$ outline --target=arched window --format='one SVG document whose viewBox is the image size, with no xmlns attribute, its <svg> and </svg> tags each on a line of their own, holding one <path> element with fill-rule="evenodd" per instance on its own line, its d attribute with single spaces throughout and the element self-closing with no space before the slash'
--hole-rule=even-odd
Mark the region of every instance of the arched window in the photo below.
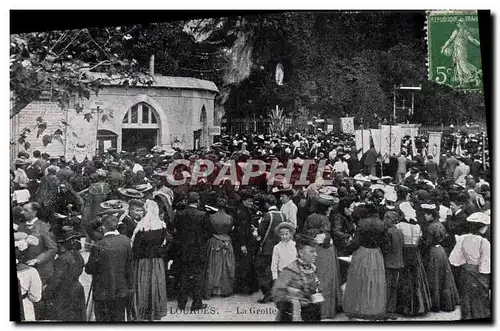
<svg viewBox="0 0 500 331">
<path fill-rule="evenodd" d="M 156 111 L 152 107 L 145 103 L 138 103 L 130 108 L 125 115 L 122 121 L 123 125 L 123 128 L 159 128 L 157 120 Z"/>
<path fill-rule="evenodd" d="M 207 115 L 205 106 L 203 104 L 200 116 L 200 121 L 203 125 L 204 124 L 207 122 Z"/>
</svg>

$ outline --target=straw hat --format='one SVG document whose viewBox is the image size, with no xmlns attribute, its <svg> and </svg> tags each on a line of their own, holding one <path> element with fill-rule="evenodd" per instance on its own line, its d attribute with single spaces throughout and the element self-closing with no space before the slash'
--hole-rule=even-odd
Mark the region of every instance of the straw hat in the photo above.
<svg viewBox="0 0 500 331">
<path fill-rule="evenodd" d="M 319 188 L 319 193 L 327 195 L 336 194 L 338 190 L 337 187 L 331 186 L 326 186 L 320 189 Z"/>
<path fill-rule="evenodd" d="M 106 210 L 128 210 L 129 208 L 129 203 L 126 202 L 122 200 L 107 200 L 109 201 L 105 201 L 100 204 L 100 207 Z"/>
<path fill-rule="evenodd" d="M 132 189 L 118 188 L 118 192 L 123 195 L 130 198 L 143 198 L 144 196 L 144 194 L 143 193 L 138 191 L 139 190 Z"/>
<path fill-rule="evenodd" d="M 152 189 L 153 189 L 153 187 L 151 183 L 146 183 L 148 184 L 142 184 L 136 185 L 135 184 L 134 189 L 142 193 L 146 192 Z"/>
<path fill-rule="evenodd" d="M 295 228 L 292 223 L 287 222 L 283 222 L 276 226 L 275 231 L 275 233 L 278 237 L 281 229 L 285 228 L 290 230 L 292 235 L 293 236 L 295 232 Z"/>
<path fill-rule="evenodd" d="M 487 225 L 490 225 L 490 216 L 483 212 L 477 212 L 472 214 L 467 218 L 468 223 L 469 222 L 480 223 Z"/>
</svg>

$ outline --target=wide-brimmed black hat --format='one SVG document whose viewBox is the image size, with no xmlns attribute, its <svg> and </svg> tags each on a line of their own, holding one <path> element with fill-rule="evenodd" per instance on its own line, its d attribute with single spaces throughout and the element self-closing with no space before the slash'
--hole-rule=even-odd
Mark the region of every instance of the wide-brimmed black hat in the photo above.
<svg viewBox="0 0 500 331">
<path fill-rule="evenodd" d="M 331 206 L 335 204 L 335 199 L 333 196 L 326 194 L 322 194 L 320 193 L 314 198 L 315 202 L 326 206 Z"/>
<path fill-rule="evenodd" d="M 65 242 L 72 239 L 76 239 L 81 237 L 81 234 L 76 231 L 73 227 L 74 226 L 63 226 L 58 236 L 57 241 L 58 242 Z"/>
<path fill-rule="evenodd" d="M 451 194 L 450 201 L 452 201 L 459 204 L 466 203 L 470 196 L 469 195 L 467 192 L 460 191 L 458 192 L 453 192 L 455 193 Z"/>
<path fill-rule="evenodd" d="M 317 241 L 316 243 L 315 238 L 302 234 L 297 234 L 299 235 L 296 235 L 294 240 L 296 244 L 297 249 L 298 248 L 306 246 L 310 246 L 314 247 L 318 246 Z"/>
</svg>

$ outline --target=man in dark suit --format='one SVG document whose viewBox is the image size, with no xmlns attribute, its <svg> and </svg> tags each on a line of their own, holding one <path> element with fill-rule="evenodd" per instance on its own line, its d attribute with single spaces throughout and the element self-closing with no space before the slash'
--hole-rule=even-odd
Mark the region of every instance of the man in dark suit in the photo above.
<svg viewBox="0 0 500 331">
<path fill-rule="evenodd" d="M 208 306 L 202 303 L 201 297 L 203 276 L 205 270 L 206 254 L 206 245 L 207 241 L 211 235 L 209 216 L 207 213 L 198 209 L 199 202 L 200 198 L 198 193 L 194 192 L 189 192 L 187 200 L 188 205 L 186 209 L 179 210 L 174 217 L 175 235 L 175 240 L 178 247 L 179 281 L 180 285 L 178 297 L 178 308 L 184 310 L 186 305 L 189 291 L 193 300 L 191 311 L 195 311 L 204 309 Z"/>
<path fill-rule="evenodd" d="M 29 246 L 25 253 L 23 258 L 27 265 L 31 266 L 37 269 L 43 284 L 45 286 L 53 272 L 53 266 L 55 257 L 58 249 L 54 234 L 50 230 L 50 225 L 37 217 L 41 211 L 41 206 L 35 202 L 24 204 L 21 214 L 22 213 L 26 222 L 23 227 L 27 233 L 38 238 L 39 242 L 36 246 Z M 42 300 L 34 304 L 36 319 L 41 320 L 45 319 L 44 312 L 44 301 L 42 297 Z"/>
<path fill-rule="evenodd" d="M 434 183 L 436 183 L 438 176 L 438 171 L 439 171 L 437 163 L 433 160 L 433 156 L 429 154 L 428 158 L 428 162 L 425 166 L 425 170 L 426 170 L 429 176 L 429 179 Z"/>
<path fill-rule="evenodd" d="M 39 273 L 43 284 L 45 284 L 52 274 L 53 270 L 53 265 L 54 259 L 57 253 L 57 245 L 54 234 L 50 230 L 49 224 L 43 221 L 38 218 L 41 208 L 39 204 L 35 202 L 24 204 L 22 213 L 26 221 L 25 225 L 29 233 L 39 239 L 39 244 L 36 246 L 29 246 L 24 256 L 28 265 L 35 267 Z"/>
<path fill-rule="evenodd" d="M 280 240 L 279 236 L 275 234 L 275 229 L 278 224 L 285 221 L 285 215 L 279 211 L 276 206 L 276 198 L 272 195 L 265 196 L 265 206 L 267 210 L 262 219 L 257 230 L 258 237 L 260 237 L 259 250 L 257 257 L 257 261 L 256 265 L 260 288 L 264 297 L 257 301 L 260 303 L 267 303 L 272 301 L 271 291 L 273 286 L 273 282 L 271 268 L 272 255 L 274 247 Z"/>
<path fill-rule="evenodd" d="M 97 242 L 96 246 L 92 247 L 88 262 L 85 268 L 86 273 L 92 275 L 93 298 L 95 305 L 95 310 L 96 321 L 101 322 L 116 322 L 125 321 L 125 309 L 128 299 L 133 291 L 132 276 L 132 253 L 130 241 L 126 236 L 119 234 L 117 230 L 118 218 L 113 215 L 106 215 L 102 221 L 102 227 L 104 234 L 103 239 Z"/>
<path fill-rule="evenodd" d="M 256 212 L 254 205 L 253 195 L 249 192 L 241 192 L 242 204 L 238 206 L 237 210 L 234 217 L 234 227 L 232 235 L 232 243 L 234 251 L 236 265 L 235 278 L 235 293 L 252 294 L 258 290 L 257 276 L 255 272 L 255 256 L 257 243 L 255 238 L 252 234 L 252 227 L 257 227 L 258 225 L 255 218 Z"/>
</svg>

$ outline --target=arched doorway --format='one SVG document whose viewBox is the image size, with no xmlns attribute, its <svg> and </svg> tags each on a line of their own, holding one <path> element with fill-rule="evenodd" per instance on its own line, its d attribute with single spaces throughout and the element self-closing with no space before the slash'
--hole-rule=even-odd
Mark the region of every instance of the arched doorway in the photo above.
<svg viewBox="0 0 500 331">
<path fill-rule="evenodd" d="M 98 148 L 98 155 L 102 155 L 110 148 L 117 148 L 117 141 L 118 135 L 115 133 L 109 130 L 98 130 L 97 134 Z"/>
<path fill-rule="evenodd" d="M 154 109 L 148 103 L 140 102 L 130 108 L 125 115 L 122 121 L 122 139 L 121 150 L 129 152 L 134 152 L 143 149 L 149 150 L 158 144 L 160 127 L 158 120 L 158 115 Z"/>
</svg>

